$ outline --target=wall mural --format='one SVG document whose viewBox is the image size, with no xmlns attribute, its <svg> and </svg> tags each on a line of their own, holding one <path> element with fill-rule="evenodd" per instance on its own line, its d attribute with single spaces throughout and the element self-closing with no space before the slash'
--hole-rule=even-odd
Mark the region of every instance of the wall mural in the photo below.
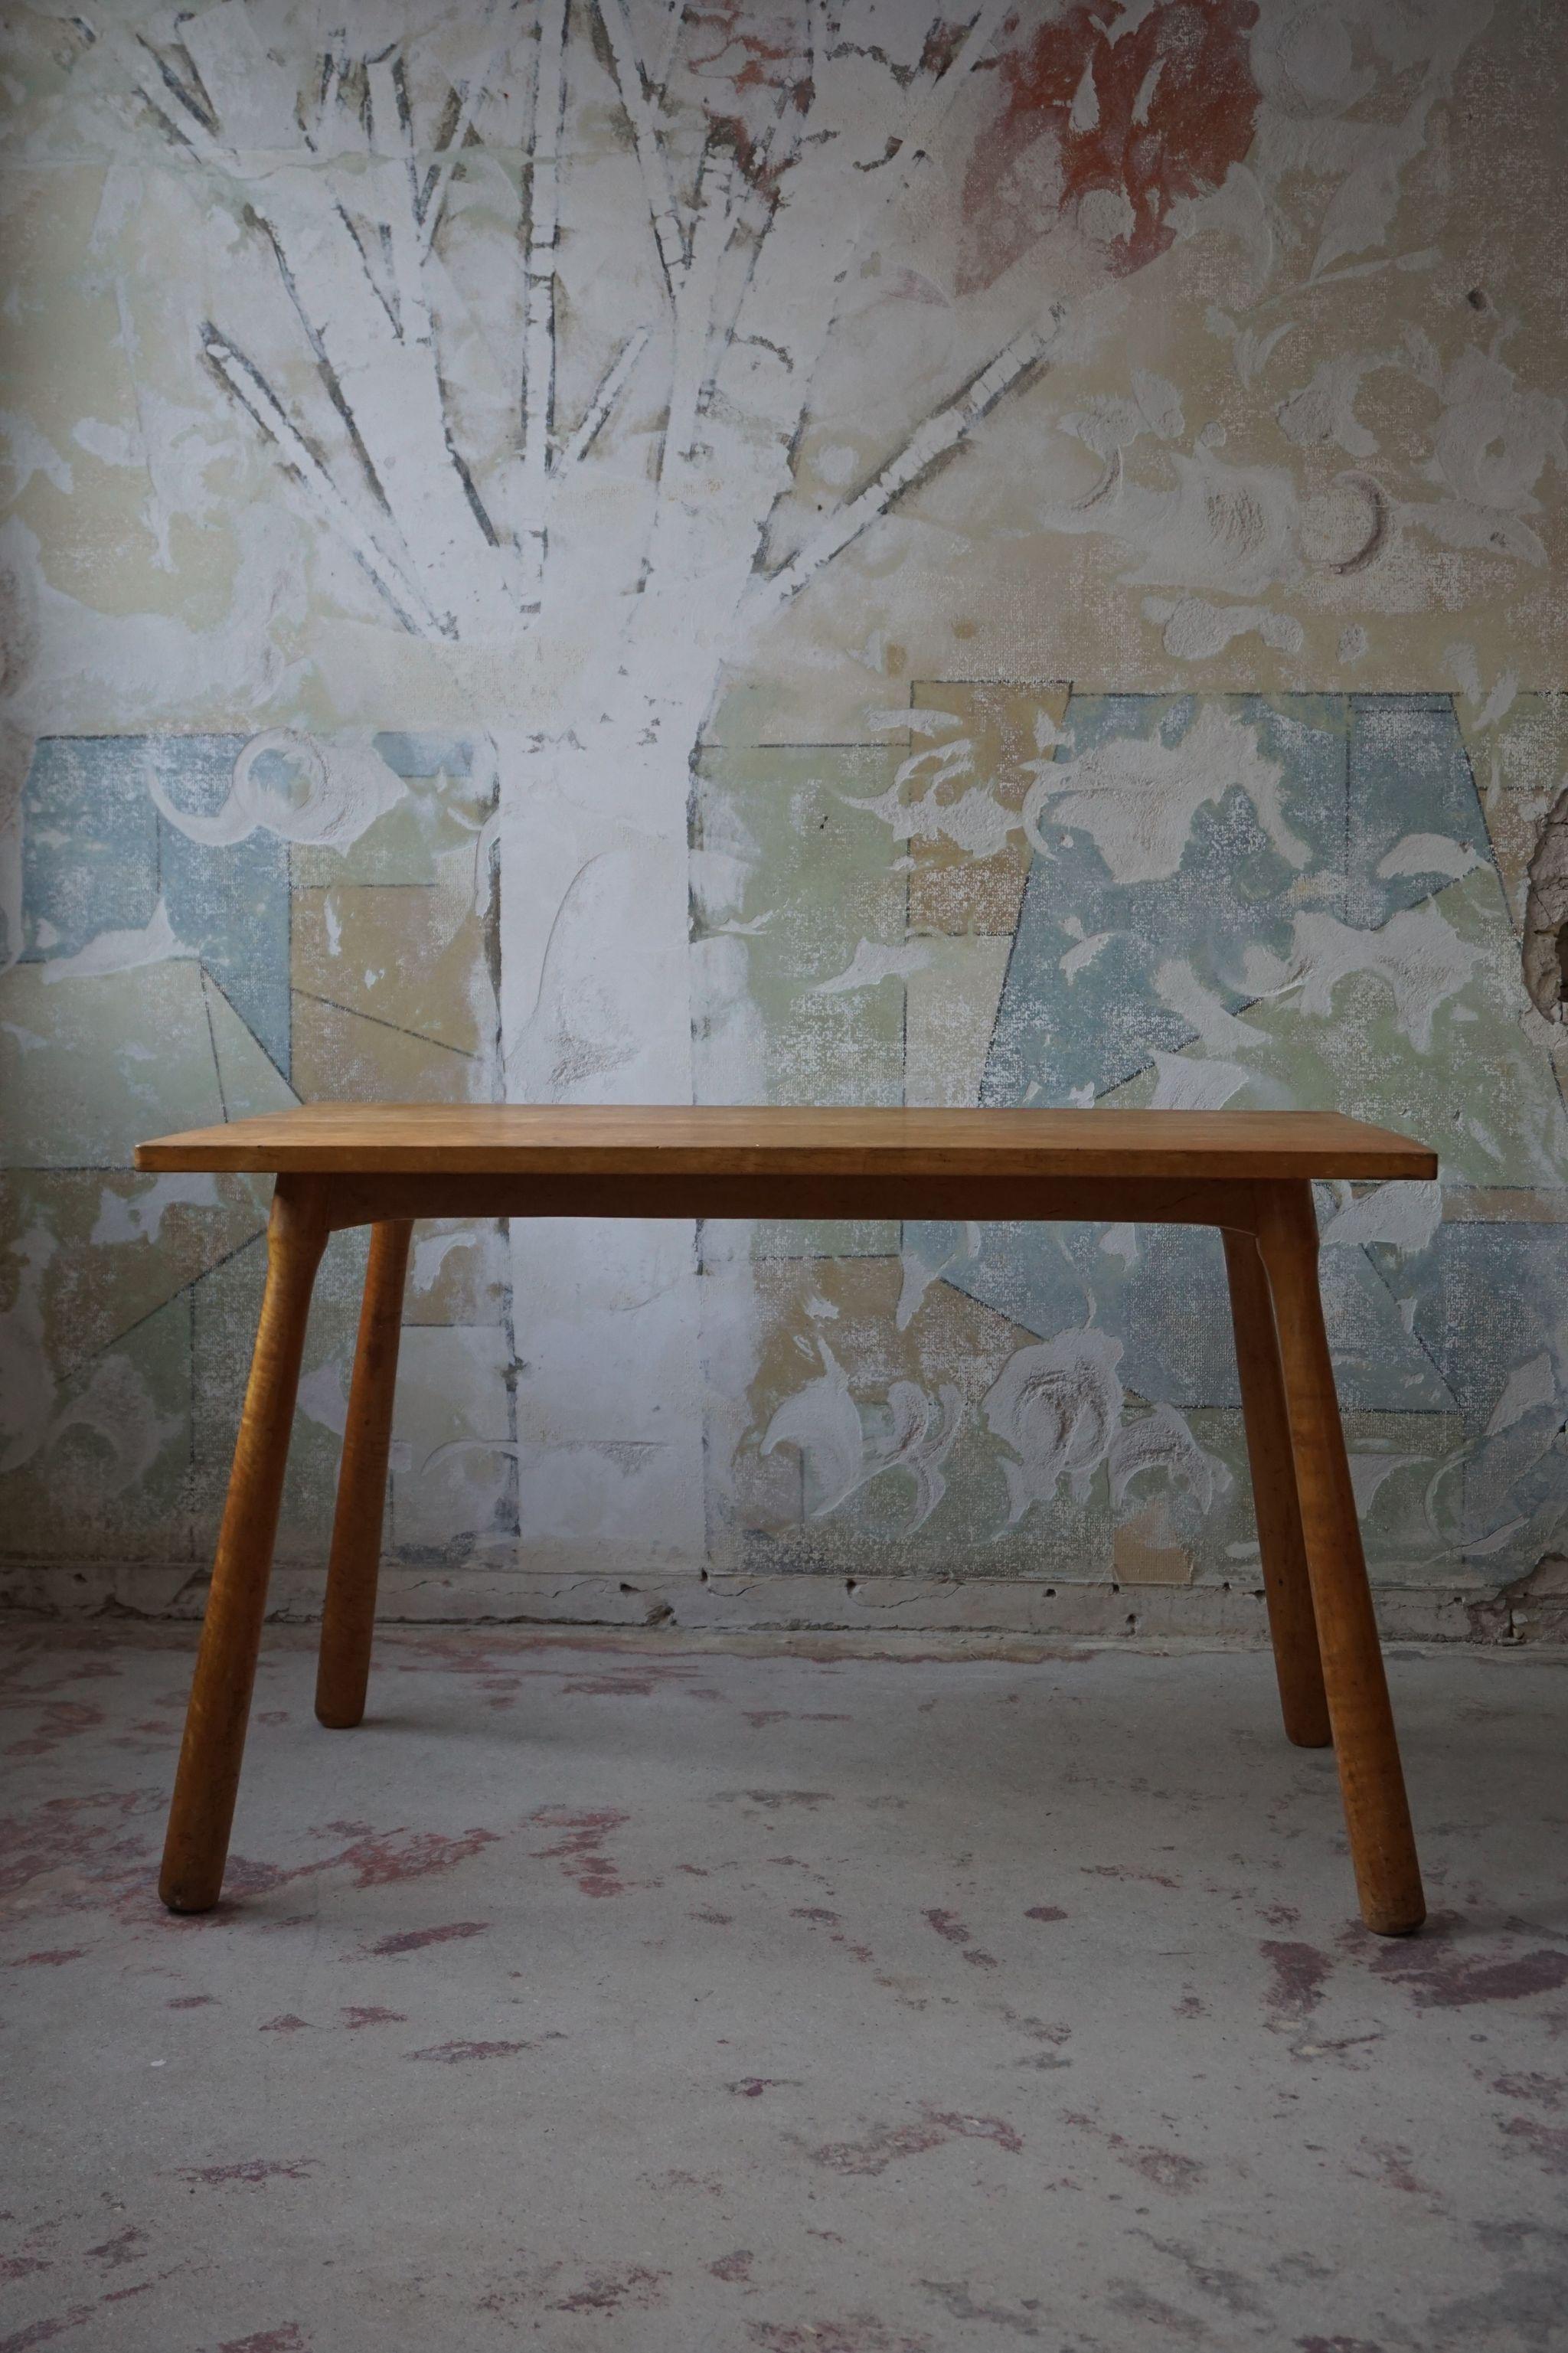
<svg viewBox="0 0 1568 2353">
<path fill-rule="evenodd" d="M 1530 0 L 984 0 L 950 18 L 908 0 L 500 0 L 114 5 L 8 18 L 0 176 L 6 247 L 0 1027 L 5 1168 L 0 1241 L 0 1544 L 8 1591 L 45 1602 L 199 1608 L 262 1279 L 264 1187 L 127 1171 L 138 1136 L 314 1099 L 1339 1106 L 1433 1141 L 1438 1185 L 1321 1189 L 1326 1293 L 1369 1548 L 1392 1623 L 1410 1630 L 1531 1630 L 1568 1548 L 1568 1140 L 1562 1092 L 1568 902 L 1568 707 L 1559 691 L 1564 341 L 1561 42 Z M 386 1535 L 390 1606 L 418 1612 L 1077 1628 L 1254 1626 L 1258 1568 L 1215 1238 L 1158 1229 L 445 1225 L 419 1229 L 409 1289 Z M 319 1591 L 364 1245 L 336 1238 L 313 1314 L 279 1553 L 283 1607 Z"/>
</svg>

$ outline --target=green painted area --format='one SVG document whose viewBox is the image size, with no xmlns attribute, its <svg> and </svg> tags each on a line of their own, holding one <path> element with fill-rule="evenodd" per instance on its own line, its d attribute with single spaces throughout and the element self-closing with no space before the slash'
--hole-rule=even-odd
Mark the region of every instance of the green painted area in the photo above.
<svg viewBox="0 0 1568 2353">
<path fill-rule="evenodd" d="M 906 885 L 883 821 L 849 803 L 884 794 L 896 773 L 897 755 L 879 749 L 754 747 L 706 751 L 699 765 L 693 828 L 694 852 L 734 860 L 742 892 L 720 923 L 699 923 L 698 938 L 710 937 L 727 922 L 744 964 L 742 994 L 753 1022 L 758 1099 L 778 1103 L 898 1104 L 903 1091 L 904 984 L 897 975 L 839 987 L 866 947 L 897 952 L 904 946 Z"/>
</svg>

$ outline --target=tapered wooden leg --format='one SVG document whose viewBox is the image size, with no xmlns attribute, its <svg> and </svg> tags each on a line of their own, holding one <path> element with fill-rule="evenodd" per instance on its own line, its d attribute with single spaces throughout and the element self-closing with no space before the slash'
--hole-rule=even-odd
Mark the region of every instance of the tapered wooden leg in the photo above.
<svg viewBox="0 0 1568 2353">
<path fill-rule="evenodd" d="M 315 1714 L 330 1728 L 353 1728 L 363 1716 L 371 1657 L 397 1357 L 412 1222 L 400 1220 L 373 1226 L 338 1488 L 319 1658 Z"/>
<path fill-rule="evenodd" d="M 182 1913 L 211 1909 L 221 1889 L 242 1758 L 311 1290 L 328 1230 L 322 1187 L 314 1181 L 279 1177 L 269 1219 L 266 1288 L 206 1608 L 166 1836 L 160 1892 L 168 1908 Z"/>
<path fill-rule="evenodd" d="M 1331 1735 L 1310 1582 L 1274 1314 L 1267 1276 L 1254 1238 L 1244 1230 L 1226 1229 L 1224 1243 L 1267 1608 L 1285 1729 L 1292 1744 L 1310 1747 L 1330 1745 Z"/>
<path fill-rule="evenodd" d="M 1362 1913 L 1369 1927 L 1384 1936 L 1407 1934 L 1422 1924 L 1425 1904 L 1379 1640 L 1372 1604 L 1322 1314 L 1317 1272 L 1318 1236 L 1310 1187 L 1300 1182 L 1258 1187 L 1258 1244 L 1272 1293 L 1309 1572 L 1327 1699 Z"/>
</svg>

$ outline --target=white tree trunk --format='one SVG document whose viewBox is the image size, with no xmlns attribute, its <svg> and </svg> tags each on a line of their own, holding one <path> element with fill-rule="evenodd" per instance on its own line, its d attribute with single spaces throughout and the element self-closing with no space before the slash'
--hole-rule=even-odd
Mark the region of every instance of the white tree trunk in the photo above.
<svg viewBox="0 0 1568 2353">
<path fill-rule="evenodd" d="M 658 686 L 618 676 L 612 707 L 588 718 L 598 698 L 592 679 L 580 679 L 560 726 L 544 739 L 509 737 L 500 745 L 501 1071 L 509 1101 L 690 1103 L 693 1091 L 688 902 L 688 799 L 690 754 L 713 690 L 718 666 L 712 655 Z M 542 1569 L 695 1565 L 705 1553 L 700 1338 L 694 1229 L 689 1221 L 518 1220 L 510 1227 L 523 1565 Z"/>
</svg>

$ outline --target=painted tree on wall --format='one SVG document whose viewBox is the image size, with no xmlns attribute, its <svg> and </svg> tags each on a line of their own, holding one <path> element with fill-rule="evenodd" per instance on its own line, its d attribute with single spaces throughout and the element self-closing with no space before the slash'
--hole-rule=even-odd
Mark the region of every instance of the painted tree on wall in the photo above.
<svg viewBox="0 0 1568 2353">
<path fill-rule="evenodd" d="M 1094 282 L 1141 267 L 1170 244 L 1172 200 L 1216 185 L 1249 144 L 1257 100 L 1247 58 L 1253 0 L 1163 0 L 1116 9 L 964 1 L 952 19 L 906 1 L 494 0 L 465 23 L 470 63 L 458 70 L 430 29 L 364 0 L 327 37 L 287 8 L 225 0 L 135 38 L 103 26 L 169 139 L 207 170 L 225 234 L 269 253 L 277 297 L 264 311 L 218 299 L 201 332 L 201 361 L 391 618 L 411 636 L 484 649 L 525 671 L 535 724 L 494 730 L 500 806 L 489 835 L 500 944 L 493 1092 L 525 1102 L 691 1099 L 687 826 L 690 760 L 727 658 L 1047 365 L 1073 300 Z M 540 1403 L 522 1423 L 554 1465 L 540 1521 L 675 1558 L 701 1553 L 698 1353 L 690 1234 L 531 1230 L 515 1237 L 514 1263 Z M 794 495 L 814 375 L 877 208 L 909 202 L 933 159 L 963 198 L 954 290 L 1017 305 L 1000 332 L 968 353 L 900 443 L 826 512 Z M 605 229 L 633 257 L 617 283 L 628 311 L 605 332 Z M 1019 262 L 1064 228 L 1072 241 L 1052 290 Z M 636 214 L 605 222 L 623 185 L 637 189 Z"/>
</svg>

